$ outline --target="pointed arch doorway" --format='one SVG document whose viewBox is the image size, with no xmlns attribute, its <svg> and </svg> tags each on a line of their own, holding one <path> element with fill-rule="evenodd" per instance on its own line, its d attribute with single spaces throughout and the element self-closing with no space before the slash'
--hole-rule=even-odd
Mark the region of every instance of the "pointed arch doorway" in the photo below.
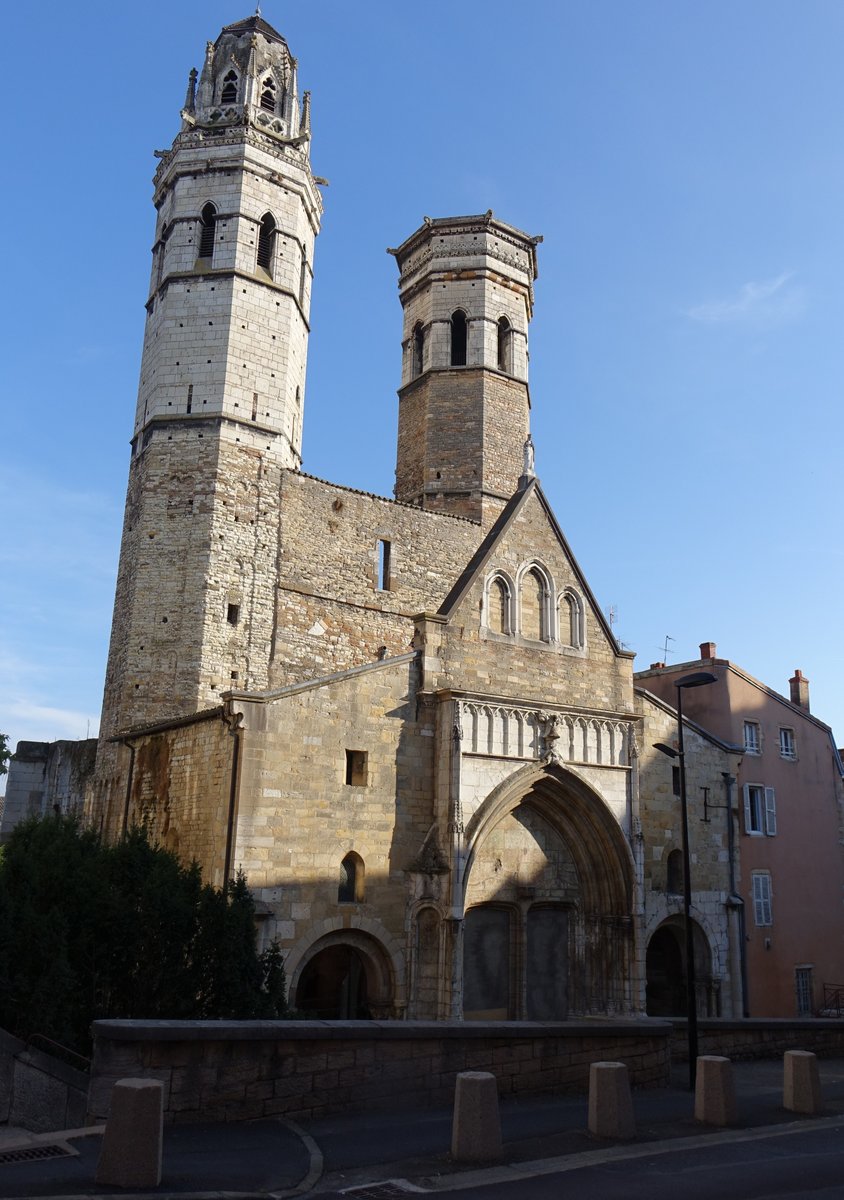
<svg viewBox="0 0 844 1200">
<path fill-rule="evenodd" d="M 467 856 L 464 875 L 463 1014 L 466 1019 L 563 1020 L 570 1016 L 630 1012 L 634 1010 L 632 981 L 633 943 L 632 899 L 634 874 L 631 853 L 618 821 L 599 793 L 575 773 L 557 764 L 526 767 L 490 794 L 470 820 L 466 832 Z"/>
</svg>

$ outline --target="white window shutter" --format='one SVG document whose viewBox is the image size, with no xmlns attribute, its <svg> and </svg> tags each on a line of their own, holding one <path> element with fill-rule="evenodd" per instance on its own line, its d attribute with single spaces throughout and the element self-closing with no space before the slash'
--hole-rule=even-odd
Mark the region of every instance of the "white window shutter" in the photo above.
<svg viewBox="0 0 844 1200">
<path fill-rule="evenodd" d="M 766 832 L 770 837 L 777 834 L 775 789 L 770 787 L 765 787 L 765 814 Z"/>
<path fill-rule="evenodd" d="M 763 877 L 759 875 L 752 875 L 752 885 L 754 912 L 754 920 L 756 925 L 760 926 L 764 924 L 762 881 Z"/>
<path fill-rule="evenodd" d="M 750 833 L 752 829 L 752 821 L 750 795 L 750 785 L 743 785 L 744 799 L 744 823 L 745 833 Z"/>
</svg>

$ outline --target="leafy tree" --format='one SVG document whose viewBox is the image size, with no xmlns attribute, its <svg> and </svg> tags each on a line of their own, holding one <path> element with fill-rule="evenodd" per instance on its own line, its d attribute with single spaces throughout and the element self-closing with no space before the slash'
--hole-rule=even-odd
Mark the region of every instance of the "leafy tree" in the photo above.
<svg viewBox="0 0 844 1200">
<path fill-rule="evenodd" d="M 25 1038 L 37 1032 L 84 1053 L 90 1047 L 89 1022 L 100 1017 L 177 1019 L 275 1017 L 285 1016 L 285 982 L 280 950 L 276 943 L 257 954 L 254 903 L 242 874 L 220 891 L 202 882 L 198 866 L 183 867 L 173 854 L 151 843 L 144 829 L 134 828 L 117 845 L 108 845 L 73 817 L 55 815 L 20 823 L 11 833 L 0 868 L 0 1025 Z"/>
<path fill-rule="evenodd" d="M 8 740 L 8 735 L 0 733 L 0 775 L 7 774 L 7 763 L 12 753 L 9 747 Z"/>
</svg>

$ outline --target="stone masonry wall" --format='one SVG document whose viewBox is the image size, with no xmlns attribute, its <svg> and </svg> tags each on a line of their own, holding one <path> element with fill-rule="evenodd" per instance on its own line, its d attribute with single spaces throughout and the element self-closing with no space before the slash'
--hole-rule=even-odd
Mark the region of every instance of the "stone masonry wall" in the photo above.
<svg viewBox="0 0 844 1200">
<path fill-rule="evenodd" d="M 392 978 L 387 989 L 395 997 L 396 1015 L 402 1015 L 406 995 L 405 920 L 408 892 L 405 871 L 422 845 L 433 819 L 432 736 L 424 711 L 416 713 L 415 664 L 408 656 L 396 663 L 386 662 L 315 687 L 306 687 L 261 703 L 245 698 L 235 700 L 236 709 L 243 712 L 243 750 L 234 863 L 246 871 L 253 893 L 271 909 L 266 936 L 278 936 L 284 950 L 289 985 L 294 999 L 299 962 L 315 941 L 335 931 L 352 929 L 372 940 L 373 952 L 385 957 L 384 969 Z M 362 859 L 363 895 L 359 902 L 341 901 L 338 896 L 342 859 L 351 851 Z M 346 751 L 365 754 L 364 782 L 346 783 Z M 369 1000 L 377 1006 L 385 997 L 371 995 Z"/>
<path fill-rule="evenodd" d="M 89 1121 L 105 1120 L 114 1083 L 125 1076 L 160 1079 L 164 1086 L 165 1119 L 169 1124 L 215 1120 L 236 1121 L 275 1116 L 314 1118 L 328 1113 L 447 1105 L 453 1101 L 456 1074 L 467 1069 L 494 1072 L 501 1095 L 587 1090 L 590 1062 L 611 1060 L 626 1062 L 633 1086 L 660 1086 L 669 1083 L 668 1023 L 658 1021 L 539 1024 L 412 1022 L 184 1022 L 96 1021 L 93 1026 L 95 1042 L 89 1097 Z"/>
<path fill-rule="evenodd" d="M 278 686 L 375 661 L 382 645 L 390 656 L 408 651 L 413 637 L 412 617 L 422 610 L 435 610 L 476 549 L 481 533 L 478 524 L 428 512 L 287 471 L 282 477 L 282 528 L 271 685 Z M 390 568 L 387 588 L 378 589 L 378 540 L 390 543 Z"/>
</svg>

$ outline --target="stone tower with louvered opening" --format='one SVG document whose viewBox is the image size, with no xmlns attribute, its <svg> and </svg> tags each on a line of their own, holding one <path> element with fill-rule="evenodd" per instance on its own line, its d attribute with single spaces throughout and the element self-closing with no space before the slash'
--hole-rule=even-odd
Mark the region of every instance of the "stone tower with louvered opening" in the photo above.
<svg viewBox="0 0 844 1200">
<path fill-rule="evenodd" d="M 313 252 L 323 206 L 310 165 L 310 94 L 299 97 L 296 62 L 280 34 L 258 15 L 228 26 L 207 47 L 202 72 L 190 74 L 180 133 L 161 159 L 154 181 L 156 221 L 140 383 L 131 447 L 129 482 L 104 700 L 96 789 L 103 819 L 113 829 L 115 817 L 102 811 L 121 773 L 120 751 L 108 740 L 120 729 L 192 713 L 217 704 L 220 693 L 232 687 L 259 688 L 267 684 L 273 629 L 273 597 L 278 545 L 280 471 L 300 465 Z"/>
</svg>

